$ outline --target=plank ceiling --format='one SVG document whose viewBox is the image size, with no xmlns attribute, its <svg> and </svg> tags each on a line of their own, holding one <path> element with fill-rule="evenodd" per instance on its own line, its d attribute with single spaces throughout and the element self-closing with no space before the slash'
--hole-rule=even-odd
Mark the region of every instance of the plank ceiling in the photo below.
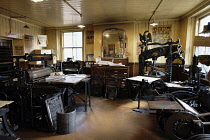
<svg viewBox="0 0 210 140">
<path fill-rule="evenodd" d="M 81 23 L 81 22 L 86 25 L 89 24 L 95 24 L 111 22 L 124 22 L 138 20 L 149 21 L 156 8 L 155 16 L 152 17 L 152 21 L 155 17 L 156 20 L 161 19 L 176 19 L 181 17 L 204 1 L 207 0 L 45 0 L 42 2 L 38 2 L 36 3 L 30 0 L 0 0 L 0 14 L 5 15 L 12 18 L 25 21 L 39 26 L 46 27 L 55 27 L 74 26 Z"/>
</svg>

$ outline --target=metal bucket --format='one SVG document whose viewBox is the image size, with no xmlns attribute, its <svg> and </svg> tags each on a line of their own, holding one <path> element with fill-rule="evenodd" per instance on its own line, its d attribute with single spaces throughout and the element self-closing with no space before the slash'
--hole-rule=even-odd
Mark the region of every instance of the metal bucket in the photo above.
<svg viewBox="0 0 210 140">
<path fill-rule="evenodd" d="M 75 131 L 76 123 L 76 109 L 68 113 L 57 113 L 57 133 L 60 134 L 69 134 Z"/>
</svg>

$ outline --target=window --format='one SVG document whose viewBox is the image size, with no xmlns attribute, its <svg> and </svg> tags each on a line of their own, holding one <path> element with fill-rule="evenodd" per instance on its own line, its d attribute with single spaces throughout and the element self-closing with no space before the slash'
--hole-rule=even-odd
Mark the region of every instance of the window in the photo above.
<svg viewBox="0 0 210 140">
<path fill-rule="evenodd" d="M 66 62 L 67 58 L 72 58 L 74 60 L 82 60 L 82 51 L 83 47 L 82 46 L 83 42 L 82 41 L 82 32 L 66 32 L 63 34 L 64 38 L 64 43 L 63 50 L 64 62 L 65 60 Z"/>
<path fill-rule="evenodd" d="M 204 34 L 201 34 L 201 33 L 204 29 L 204 25 L 208 25 L 208 23 L 210 20 L 210 15 L 209 15 L 205 17 L 200 19 L 199 24 L 199 34 L 200 32 L 199 36 L 210 36 L 210 33 L 206 34 L 208 33 Z M 199 55 L 205 55 L 210 54 L 210 47 L 199 47 L 199 45 L 196 49 L 196 53 L 194 54 Z"/>
<path fill-rule="evenodd" d="M 199 31 L 199 36 L 210 36 L 210 33 L 202 33 L 202 32 L 204 29 L 204 25 L 208 25 L 208 22 L 210 22 L 210 15 L 206 16 L 200 19 L 199 21 L 199 25 L 198 29 Z M 202 46 L 201 47 L 197 46 L 196 49 L 195 54 L 196 56 L 201 55 L 209 55 L 210 53 L 210 47 L 206 47 Z M 198 66 L 202 68 L 202 72 L 206 74 L 207 74 L 210 69 L 209 66 L 204 65 L 199 63 Z"/>
</svg>

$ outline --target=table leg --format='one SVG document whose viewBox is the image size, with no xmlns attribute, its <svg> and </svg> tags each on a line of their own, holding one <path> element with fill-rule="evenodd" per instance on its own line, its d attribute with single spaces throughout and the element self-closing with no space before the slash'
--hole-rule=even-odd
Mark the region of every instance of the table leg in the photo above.
<svg viewBox="0 0 210 140">
<path fill-rule="evenodd" d="M 88 93 L 89 103 L 89 107 L 91 107 L 91 98 L 90 85 L 91 84 L 89 79 L 88 86 Z"/>
<path fill-rule="evenodd" d="M 88 81 L 85 81 L 85 112 L 87 112 L 87 94 L 88 90 L 87 92 L 88 85 Z"/>
<path fill-rule="evenodd" d="M 140 106 L 140 101 L 142 93 L 142 87 L 143 83 L 140 82 L 139 85 L 140 90 L 139 88 L 138 101 L 138 107 L 132 110 L 134 111 L 142 113 L 146 113 L 146 110 L 145 109 L 141 109 Z"/>
<path fill-rule="evenodd" d="M 85 101 L 84 99 L 85 107 L 85 112 L 87 112 L 87 105 L 89 101 L 89 107 L 91 107 L 90 93 L 90 78 L 86 78 L 88 79 L 85 79 L 84 83 L 85 81 Z"/>
</svg>

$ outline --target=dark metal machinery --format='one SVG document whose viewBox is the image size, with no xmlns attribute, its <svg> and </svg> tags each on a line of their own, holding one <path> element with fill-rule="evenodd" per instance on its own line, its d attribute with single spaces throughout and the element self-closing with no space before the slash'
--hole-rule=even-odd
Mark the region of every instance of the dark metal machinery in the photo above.
<svg viewBox="0 0 210 140">
<path fill-rule="evenodd" d="M 0 42 L 0 88 L 0 100 L 11 100 L 15 102 L 11 104 L 10 103 L 9 108 L 8 117 L 11 125 L 15 130 L 19 127 L 29 127 L 42 130 L 52 131 L 56 131 L 56 112 L 64 112 L 63 103 L 69 105 L 69 102 L 71 102 L 72 108 L 75 106 L 73 98 L 69 101 L 64 101 L 64 94 L 71 94 L 71 91 L 65 89 L 65 88 L 57 86 L 53 86 L 46 82 L 45 81 L 45 77 L 50 75 L 50 73 L 55 71 L 54 67 L 50 67 L 47 63 L 48 60 L 52 60 L 52 55 L 42 54 L 34 54 L 30 55 L 26 54 L 23 56 L 12 56 L 12 46 L 11 42 Z M 42 61 L 44 65 L 44 68 L 25 69 L 21 69 L 18 60 L 22 58 L 29 61 Z"/>
<path fill-rule="evenodd" d="M 188 140 L 206 139 L 210 139 L 210 126 L 209 128 L 210 122 L 210 105 L 209 101 L 210 97 L 210 91 L 209 84 L 207 85 L 201 83 L 201 68 L 198 67 L 198 57 L 194 55 L 192 64 L 189 68 L 189 77 L 187 81 L 183 83 L 184 88 L 176 89 L 178 88 L 170 89 L 164 87 L 164 82 L 156 82 L 152 84 L 160 84 L 152 86 L 158 90 L 166 90 L 162 93 L 168 93 L 163 96 L 159 95 L 165 98 L 167 108 L 156 109 L 157 113 L 157 118 L 159 123 L 161 127 L 165 132 L 166 135 L 172 140 Z M 174 42 L 171 40 L 164 44 L 155 43 L 151 43 L 151 34 L 147 34 L 149 33 L 145 31 L 144 35 L 139 35 L 142 42 L 141 48 L 146 47 L 139 56 L 139 74 L 144 76 L 144 67 L 148 66 L 152 67 L 152 70 L 160 70 L 156 67 L 155 62 L 159 56 L 166 56 L 166 62 L 165 69 L 164 73 L 166 74 L 164 81 L 167 82 L 171 82 L 172 68 L 172 64 L 175 59 L 179 59 L 182 61 L 182 65 L 184 65 L 184 58 L 180 55 L 184 52 L 180 50 L 181 46 L 177 45 L 180 41 Z M 149 45 L 157 45 L 156 44 L 165 46 L 148 50 L 147 47 Z M 174 103 L 180 106 L 176 109 L 168 107 L 169 105 L 168 103 Z M 146 60 L 152 57 L 153 64 L 147 62 Z M 152 103 L 159 105 L 161 101 L 156 101 Z"/>
<path fill-rule="evenodd" d="M 139 56 L 139 75 L 144 75 L 144 70 L 145 66 L 150 66 L 154 70 L 162 71 L 164 74 L 165 72 L 165 80 L 163 81 L 171 82 L 172 80 L 172 65 L 174 60 L 176 59 L 180 59 L 182 62 L 181 66 L 185 64 L 185 61 L 181 54 L 185 51 L 180 51 L 181 45 L 176 45 L 180 43 L 180 40 L 173 42 L 172 39 L 169 39 L 168 42 L 164 43 L 165 44 L 155 43 L 150 43 L 148 42 L 152 42 L 151 34 L 147 32 L 146 30 L 142 36 L 140 33 L 140 40 L 142 43 L 141 47 L 144 48 Z M 162 68 L 165 68 L 165 71 L 158 69 L 155 63 L 156 63 L 157 58 L 161 56 L 165 56 L 166 60 L 166 65 Z M 147 49 L 148 45 L 160 45 L 163 47 L 159 47 L 152 49 Z M 149 59 L 152 58 L 153 62 L 153 64 L 148 63 L 147 59 Z"/>
<path fill-rule="evenodd" d="M 168 99 L 179 104 L 182 109 L 181 110 L 177 110 L 167 109 L 157 110 L 157 115 L 158 121 L 160 125 L 164 130 L 166 135 L 172 140 L 191 140 L 204 138 L 209 139 L 210 129 L 209 124 L 210 126 L 210 106 L 209 102 L 210 96 L 210 90 L 209 86 L 208 86 L 201 84 L 200 80 L 201 74 L 201 69 L 197 66 L 198 62 L 198 58 L 199 57 L 195 56 L 193 58 L 193 62 L 189 69 L 189 79 L 187 84 L 186 82 L 186 86 L 190 86 L 194 88 L 192 92 L 185 90 L 176 91 L 169 94 Z M 190 95 L 186 97 L 190 98 L 181 100 L 179 99 L 184 95 Z"/>
</svg>

